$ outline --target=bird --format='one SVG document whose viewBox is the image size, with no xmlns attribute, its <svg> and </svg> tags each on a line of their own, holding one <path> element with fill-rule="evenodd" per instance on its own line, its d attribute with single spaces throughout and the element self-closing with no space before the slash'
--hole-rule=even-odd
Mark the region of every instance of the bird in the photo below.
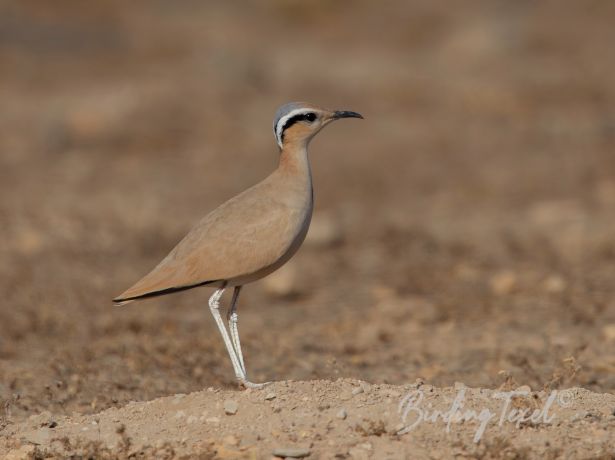
<svg viewBox="0 0 615 460">
<path fill-rule="evenodd" d="M 253 383 L 248 379 L 239 337 L 237 303 L 242 286 L 267 276 L 285 264 L 297 251 L 305 239 L 311 220 L 314 204 L 312 176 L 308 154 L 308 145 L 315 135 L 332 122 L 344 118 L 364 118 L 360 113 L 346 110 L 331 110 L 304 102 L 292 102 L 283 105 L 276 111 L 273 124 L 274 135 L 279 149 L 278 167 L 265 179 L 225 202 L 201 219 L 155 268 L 112 301 L 119 306 L 135 301 L 169 294 L 203 286 L 216 288 L 207 303 L 225 344 L 239 385 L 246 388 L 261 388 L 269 383 Z M 228 332 L 220 313 L 220 300 L 225 290 L 232 288 L 233 292 L 227 316 Z"/>
</svg>

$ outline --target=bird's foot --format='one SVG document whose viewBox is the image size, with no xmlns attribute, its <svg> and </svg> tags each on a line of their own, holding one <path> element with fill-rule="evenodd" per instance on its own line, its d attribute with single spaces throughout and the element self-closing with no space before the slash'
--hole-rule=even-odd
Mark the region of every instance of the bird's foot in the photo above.
<svg viewBox="0 0 615 460">
<path fill-rule="evenodd" d="M 247 389 L 261 389 L 268 385 L 272 383 L 273 382 L 255 383 L 251 382 L 248 380 L 244 378 L 240 378 L 239 381 L 239 385 L 242 386 Z"/>
</svg>

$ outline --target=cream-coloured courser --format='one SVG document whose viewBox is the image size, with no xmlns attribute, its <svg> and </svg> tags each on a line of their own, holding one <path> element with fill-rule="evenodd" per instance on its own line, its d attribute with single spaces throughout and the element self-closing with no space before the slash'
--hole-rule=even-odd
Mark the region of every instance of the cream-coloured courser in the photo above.
<svg viewBox="0 0 615 460">
<path fill-rule="evenodd" d="M 152 271 L 130 288 L 113 300 L 116 305 L 122 305 L 132 301 L 167 294 L 200 286 L 209 286 L 217 288 L 209 300 L 209 307 L 224 339 L 238 381 L 244 386 L 255 388 L 265 385 L 251 383 L 247 377 L 238 334 L 236 304 L 241 287 L 269 274 L 280 267 L 292 257 L 302 243 L 307 233 L 313 211 L 313 198 L 312 181 L 307 149 L 310 141 L 322 128 L 335 120 L 343 118 L 364 118 L 356 112 L 327 110 L 307 103 L 289 103 L 279 108 L 274 118 L 274 134 L 280 149 L 279 167 L 264 180 L 226 202 L 204 217 Z M 226 287 L 234 287 L 228 318 L 230 337 L 219 312 L 219 301 Z"/>
</svg>

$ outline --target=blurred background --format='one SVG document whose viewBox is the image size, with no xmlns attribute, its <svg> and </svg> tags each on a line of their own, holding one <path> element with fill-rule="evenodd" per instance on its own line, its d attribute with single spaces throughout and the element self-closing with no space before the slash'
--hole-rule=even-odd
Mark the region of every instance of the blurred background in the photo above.
<svg viewBox="0 0 615 460">
<path fill-rule="evenodd" d="M 115 309 L 109 301 L 153 267 L 202 215 L 275 169 L 278 155 L 271 129 L 276 107 L 293 99 L 363 113 L 366 120 L 336 124 L 317 137 L 310 147 L 317 205 L 306 244 L 282 272 L 244 289 L 240 302 L 242 340 L 252 381 L 355 377 L 373 382 L 412 383 L 419 377 L 434 385 L 508 386 L 529 385 L 534 389 L 579 385 L 601 392 L 615 392 L 615 58 L 615 3 L 610 1 L 471 1 L 453 7 L 447 2 L 393 0 L 386 2 L 327 0 L 93 2 L 16 0 L 0 2 L 0 402 L 4 416 L 18 418 L 47 409 L 55 413 L 92 412 L 131 401 L 234 383 L 231 366 L 206 304 L 210 289 L 201 289 Z"/>
</svg>

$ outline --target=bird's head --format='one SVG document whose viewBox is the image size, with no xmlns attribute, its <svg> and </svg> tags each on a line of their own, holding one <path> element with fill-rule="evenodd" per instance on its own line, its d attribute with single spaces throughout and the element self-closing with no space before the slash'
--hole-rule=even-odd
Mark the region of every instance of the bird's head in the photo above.
<svg viewBox="0 0 615 460">
<path fill-rule="evenodd" d="M 312 138 L 325 126 L 334 121 L 343 118 L 364 118 L 360 114 L 352 111 L 332 110 L 317 107 L 311 104 L 300 102 L 294 102 L 283 105 L 279 108 L 275 114 L 273 127 L 276 140 L 281 150 L 285 145 L 294 144 L 307 145 Z"/>
</svg>

